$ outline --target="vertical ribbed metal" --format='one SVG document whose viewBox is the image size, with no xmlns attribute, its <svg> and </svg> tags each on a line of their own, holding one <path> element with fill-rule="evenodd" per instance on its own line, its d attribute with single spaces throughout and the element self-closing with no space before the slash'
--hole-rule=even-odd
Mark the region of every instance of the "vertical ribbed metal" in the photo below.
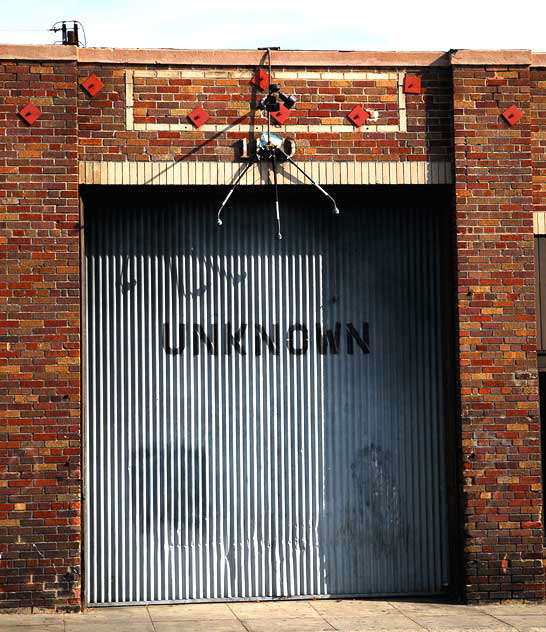
<svg viewBox="0 0 546 632">
<path fill-rule="evenodd" d="M 422 202 L 404 210 L 394 203 L 369 208 L 354 195 L 339 193 L 342 215 L 334 218 L 314 194 L 283 190 L 283 241 L 277 241 L 271 205 L 263 187 L 240 190 L 227 210 L 223 228 L 215 225 L 215 207 L 222 194 L 214 189 L 187 189 L 121 198 L 110 192 L 86 196 L 87 350 L 87 502 L 86 583 L 88 604 L 335 595 L 391 595 L 441 593 L 448 583 L 445 437 L 447 368 L 443 359 L 449 333 L 444 322 L 446 210 Z"/>
</svg>

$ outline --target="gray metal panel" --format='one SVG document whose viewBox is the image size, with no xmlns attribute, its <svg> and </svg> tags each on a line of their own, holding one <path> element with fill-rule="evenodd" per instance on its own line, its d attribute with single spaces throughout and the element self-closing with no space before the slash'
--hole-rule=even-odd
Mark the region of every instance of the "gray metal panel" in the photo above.
<svg viewBox="0 0 546 632">
<path fill-rule="evenodd" d="M 448 582 L 447 503 L 444 435 L 447 369 L 442 358 L 447 335 L 442 297 L 444 290 L 446 212 L 421 202 L 415 208 L 367 207 L 353 194 L 341 198 L 342 214 L 335 218 L 312 196 L 283 191 L 283 241 L 277 242 L 271 205 L 260 188 L 239 192 L 226 212 L 223 228 L 215 226 L 215 206 L 220 197 L 209 190 L 178 189 L 176 197 L 91 197 L 86 203 L 87 321 L 87 495 L 86 590 L 89 604 L 296 596 L 429 594 L 443 592 Z"/>
</svg>

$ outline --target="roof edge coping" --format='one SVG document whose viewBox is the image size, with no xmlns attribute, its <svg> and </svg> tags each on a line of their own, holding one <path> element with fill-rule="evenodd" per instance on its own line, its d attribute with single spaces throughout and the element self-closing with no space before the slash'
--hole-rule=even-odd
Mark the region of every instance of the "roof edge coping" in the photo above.
<svg viewBox="0 0 546 632">
<path fill-rule="evenodd" d="M 414 52 L 394 51 L 359 51 L 283 50 L 275 51 L 271 61 L 274 66 L 341 66 L 364 67 L 419 67 L 461 65 L 531 65 L 539 67 L 546 67 L 546 53 L 534 53 L 529 50 L 481 50 L 459 49 L 447 52 L 439 51 L 418 51 Z M 235 66 L 256 66 L 264 62 L 264 50 L 194 50 L 160 49 L 96 48 L 80 48 L 73 46 L 47 45 L 22 45 L 0 44 L 0 60 L 58 61 L 113 64 Z"/>
<path fill-rule="evenodd" d="M 72 46 L 57 46 L 0 45 L 0 60 L 26 60 L 77 61 L 81 63 L 185 65 L 228 66 L 255 66 L 265 63 L 265 50 L 191 50 L 157 49 L 93 48 L 80 48 Z M 407 67 L 450 66 L 449 56 L 446 52 L 342 51 L 301 51 L 279 50 L 272 55 L 272 66 L 354 66 L 383 67 Z"/>
<path fill-rule="evenodd" d="M 481 50 L 459 49 L 450 51 L 451 65 L 497 65 L 501 66 L 508 65 L 517 65 L 530 66 L 532 62 L 532 52 L 529 50 Z"/>
</svg>

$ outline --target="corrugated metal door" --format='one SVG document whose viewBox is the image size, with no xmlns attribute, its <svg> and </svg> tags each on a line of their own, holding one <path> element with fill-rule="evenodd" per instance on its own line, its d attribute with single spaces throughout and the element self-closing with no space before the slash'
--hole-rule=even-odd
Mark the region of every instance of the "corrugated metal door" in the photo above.
<svg viewBox="0 0 546 632">
<path fill-rule="evenodd" d="M 242 188 L 226 211 L 223 228 L 216 227 L 215 212 L 222 193 L 211 187 L 118 195 L 111 190 L 86 195 L 87 379 L 87 494 L 86 585 L 89 604 L 303 596 L 441 593 L 448 583 L 445 423 L 447 371 L 444 345 L 449 334 L 445 313 L 446 211 L 421 199 L 413 208 L 401 208 L 387 198 L 375 207 L 359 189 L 339 190 L 341 216 L 335 217 L 312 190 L 283 189 L 283 241 L 277 241 L 268 189 Z"/>
</svg>

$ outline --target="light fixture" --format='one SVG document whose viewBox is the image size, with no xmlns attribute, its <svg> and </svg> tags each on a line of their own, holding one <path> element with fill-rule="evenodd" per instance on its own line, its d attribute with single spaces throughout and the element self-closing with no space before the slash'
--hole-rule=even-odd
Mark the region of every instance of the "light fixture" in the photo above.
<svg viewBox="0 0 546 632">
<path fill-rule="evenodd" d="M 281 91 L 279 91 L 278 95 L 281 100 L 286 108 L 288 109 L 292 109 L 296 103 L 297 101 L 296 97 L 294 95 L 290 96 L 289 96 L 285 94 Z"/>
<path fill-rule="evenodd" d="M 282 92 L 279 84 L 270 84 L 268 94 L 261 99 L 258 105 L 259 109 L 263 110 L 269 113 L 273 112 L 277 112 L 280 110 L 281 102 L 288 109 L 292 109 L 298 100 L 294 95 L 289 96 Z"/>
<path fill-rule="evenodd" d="M 275 213 L 277 225 L 277 232 L 278 240 L 282 239 L 280 227 L 280 215 L 277 176 L 277 162 L 287 161 L 299 172 L 309 180 L 313 186 L 332 202 L 332 211 L 335 215 L 339 215 L 339 210 L 333 197 L 328 193 L 283 150 L 284 138 L 270 133 L 270 123 L 271 115 L 280 112 L 282 104 L 286 110 L 293 108 L 297 101 L 295 95 L 289 96 L 282 92 L 279 84 L 270 83 L 267 94 L 259 101 L 258 108 L 267 113 L 267 132 L 262 133 L 257 145 L 256 155 L 249 161 L 236 177 L 217 213 L 217 225 L 222 226 L 221 214 L 224 208 L 235 190 L 248 170 L 256 163 L 260 161 L 266 161 L 271 163 L 273 175 L 273 181 L 275 200 Z M 271 47 L 262 50 L 267 50 L 269 75 L 271 79 Z"/>
</svg>

